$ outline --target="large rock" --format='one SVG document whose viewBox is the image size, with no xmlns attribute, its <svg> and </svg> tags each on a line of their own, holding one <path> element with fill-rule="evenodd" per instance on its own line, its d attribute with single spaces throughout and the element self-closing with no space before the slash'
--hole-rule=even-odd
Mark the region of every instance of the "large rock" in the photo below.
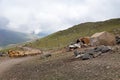
<svg viewBox="0 0 120 80">
<path fill-rule="evenodd" d="M 83 61 L 84 60 L 87 60 L 93 58 L 93 56 L 87 53 L 86 53 L 81 57 Z"/>
<path fill-rule="evenodd" d="M 100 56 L 102 52 L 98 51 L 97 52 L 93 49 L 91 49 L 86 51 L 85 50 L 85 54 L 89 54 L 90 55 L 94 58 L 99 56 L 99 54 Z"/>
<path fill-rule="evenodd" d="M 116 36 L 116 44 L 120 44 L 120 36 Z"/>
<path fill-rule="evenodd" d="M 106 46 L 107 47 L 102 48 L 101 52 L 104 53 L 105 53 L 111 50 L 110 48 Z"/>
<path fill-rule="evenodd" d="M 101 55 L 103 53 L 101 52 L 96 52 L 92 55 L 93 57 L 94 58 L 95 58 Z"/>
<path fill-rule="evenodd" d="M 0 51 L 0 57 L 4 56 L 3 55 Z"/>
<path fill-rule="evenodd" d="M 0 52 L 0 57 L 4 57 L 8 55 L 7 54 L 6 52 Z"/>
<path fill-rule="evenodd" d="M 104 47 L 104 45 L 100 45 L 102 46 L 99 46 L 95 48 L 94 49 L 95 52 L 100 52 Z"/>
<path fill-rule="evenodd" d="M 94 53 L 95 53 L 94 49 L 89 49 L 85 51 L 85 53 L 90 54 L 90 55 Z"/>
<path fill-rule="evenodd" d="M 105 46 L 110 45 L 115 45 L 116 43 L 115 35 L 112 34 L 108 32 L 104 31 L 105 32 L 95 33 L 95 34 L 91 36 L 91 42 L 90 42 L 92 46 L 107 45 Z"/>
<path fill-rule="evenodd" d="M 100 52 L 105 53 L 111 50 L 111 47 L 110 46 L 106 46 L 102 45 L 100 46 L 99 46 L 95 48 L 94 47 L 95 52 Z"/>
<path fill-rule="evenodd" d="M 84 52 L 81 52 L 77 50 L 74 51 L 75 58 L 81 58 L 84 54 Z"/>
<path fill-rule="evenodd" d="M 87 60 L 93 58 L 95 58 L 99 56 L 104 53 L 105 53 L 113 49 L 109 46 L 106 46 L 102 45 L 95 48 L 91 49 L 84 50 L 86 51 L 83 52 L 79 52 L 77 49 L 74 53 L 74 54 L 76 57 L 74 58 L 81 58 L 83 60 Z"/>
<path fill-rule="evenodd" d="M 76 56 L 80 55 L 80 53 L 77 49 L 76 51 L 75 49 L 74 54 Z"/>
</svg>

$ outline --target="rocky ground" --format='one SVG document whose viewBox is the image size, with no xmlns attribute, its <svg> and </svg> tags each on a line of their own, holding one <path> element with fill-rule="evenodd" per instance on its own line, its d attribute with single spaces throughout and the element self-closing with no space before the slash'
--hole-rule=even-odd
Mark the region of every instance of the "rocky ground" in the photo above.
<svg viewBox="0 0 120 80">
<path fill-rule="evenodd" d="M 73 52 L 68 52 L 64 53 L 54 54 L 50 56 L 39 55 L 38 57 L 34 56 L 34 58 L 24 60 L 12 65 L 9 69 L 3 72 L 0 76 L 0 80 L 120 80 L 120 48 L 119 46 L 115 46 L 113 51 L 108 52 L 102 55 L 95 58 L 94 58 L 87 60 L 75 59 L 74 56 Z"/>
</svg>

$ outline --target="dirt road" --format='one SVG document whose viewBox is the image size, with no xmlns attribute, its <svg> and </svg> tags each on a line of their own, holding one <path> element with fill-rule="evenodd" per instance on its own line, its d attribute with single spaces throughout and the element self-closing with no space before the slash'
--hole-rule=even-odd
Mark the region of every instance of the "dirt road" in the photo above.
<svg viewBox="0 0 120 80">
<path fill-rule="evenodd" d="M 41 56 L 35 57 L 37 56 L 21 58 L 16 59 L 12 59 L 8 61 L 3 62 L 5 63 L 0 63 L 0 69 L 2 65 L 2 72 L 1 70 L 2 75 L 0 75 L 0 80 L 120 80 L 120 55 L 118 52 L 108 53 L 107 53 L 96 58 L 95 58 L 88 60 L 82 61 L 84 60 L 78 59 L 74 59 L 73 53 L 69 52 L 67 53 L 58 54 L 52 55 L 52 56 L 48 58 L 40 57 Z M 4 67 L 3 65 L 8 65 Z M 7 72 L 6 70 L 7 68 Z"/>
<path fill-rule="evenodd" d="M 1 62 L 0 63 L 0 75 L 11 68 L 15 65 L 19 64 L 20 63 L 34 58 L 35 57 L 37 56 L 27 56 L 29 57 L 16 58 L 15 58 L 4 60 Z"/>
</svg>

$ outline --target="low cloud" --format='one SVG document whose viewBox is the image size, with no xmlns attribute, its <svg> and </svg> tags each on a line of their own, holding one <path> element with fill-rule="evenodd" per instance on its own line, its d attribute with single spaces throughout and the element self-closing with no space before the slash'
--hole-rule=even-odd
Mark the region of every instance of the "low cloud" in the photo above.
<svg viewBox="0 0 120 80">
<path fill-rule="evenodd" d="M 3 29 L 7 29 L 7 25 L 9 24 L 9 20 L 8 19 L 4 17 L 0 17 L 0 28 Z"/>
<path fill-rule="evenodd" d="M 0 0 L 0 16 L 7 18 L 5 19 L 0 19 L 0 27 L 4 26 L 2 25 L 7 25 L 5 28 L 21 32 L 30 33 L 34 32 L 36 34 L 40 33 L 38 32 L 47 33 L 52 33 L 56 31 L 65 29 L 77 24 L 84 22 L 91 21 L 97 21 L 104 20 L 112 18 L 118 18 L 120 17 L 120 13 L 119 9 L 120 5 L 120 0 L 10 0 Z"/>
</svg>

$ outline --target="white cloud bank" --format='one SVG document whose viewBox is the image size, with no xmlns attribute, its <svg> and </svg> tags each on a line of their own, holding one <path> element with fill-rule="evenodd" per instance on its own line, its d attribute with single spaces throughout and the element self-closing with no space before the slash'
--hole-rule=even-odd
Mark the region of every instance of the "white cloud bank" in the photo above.
<svg viewBox="0 0 120 80">
<path fill-rule="evenodd" d="M 51 33 L 56 31 L 65 29 L 72 26 L 73 25 L 81 23 L 81 22 L 94 21 L 104 20 L 112 18 L 116 18 L 120 17 L 120 9 L 119 11 L 120 4 L 120 0 L 0 0 L 0 27 L 2 28 L 9 29 L 17 31 L 24 32 L 28 33 L 35 32 L 36 34 L 40 32 L 45 33 Z"/>
</svg>

